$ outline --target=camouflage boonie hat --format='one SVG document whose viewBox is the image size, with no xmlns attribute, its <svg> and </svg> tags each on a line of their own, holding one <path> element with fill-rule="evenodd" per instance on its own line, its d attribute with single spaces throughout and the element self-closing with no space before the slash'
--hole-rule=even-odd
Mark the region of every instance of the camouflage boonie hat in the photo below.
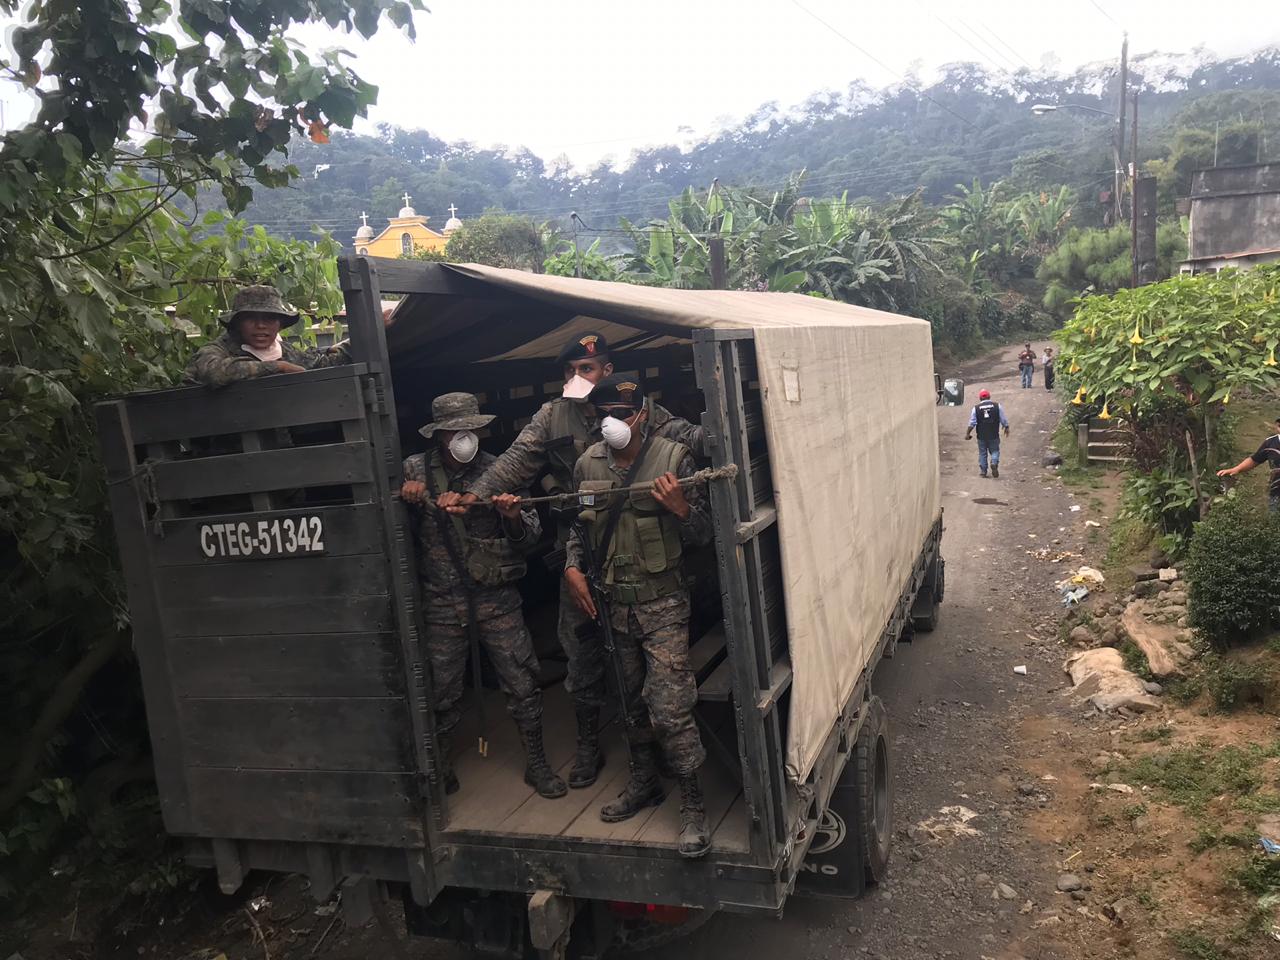
<svg viewBox="0 0 1280 960">
<path fill-rule="evenodd" d="M 299 320 L 298 312 L 284 303 L 279 293 L 274 287 L 267 285 L 254 285 L 243 288 L 236 293 L 230 311 L 221 318 L 224 325 L 229 326 L 243 313 L 260 313 L 278 316 L 281 320 L 281 328 L 291 326 Z"/>
<path fill-rule="evenodd" d="M 462 392 L 454 392 L 437 396 L 432 403 L 432 413 L 433 421 L 422 427 L 419 432 L 423 437 L 430 438 L 436 430 L 455 431 L 480 429 L 493 421 L 496 416 L 480 414 L 478 400 L 473 394 Z"/>
</svg>

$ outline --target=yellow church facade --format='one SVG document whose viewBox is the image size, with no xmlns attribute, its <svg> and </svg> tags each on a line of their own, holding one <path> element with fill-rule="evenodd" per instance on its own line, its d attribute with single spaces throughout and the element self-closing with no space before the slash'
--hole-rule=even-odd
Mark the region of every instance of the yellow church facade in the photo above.
<svg viewBox="0 0 1280 960">
<path fill-rule="evenodd" d="M 430 217 L 417 214 L 410 204 L 412 198 L 406 192 L 403 197 L 404 205 L 396 217 L 390 219 L 387 227 L 375 236 L 373 227 L 369 226 L 367 214 L 361 213 L 362 223 L 351 240 L 356 253 L 376 257 L 395 258 L 427 250 L 443 252 L 451 233 L 463 225 L 456 215 L 458 209 L 452 204 L 449 209 L 451 215 L 441 233 L 427 226 Z"/>
</svg>

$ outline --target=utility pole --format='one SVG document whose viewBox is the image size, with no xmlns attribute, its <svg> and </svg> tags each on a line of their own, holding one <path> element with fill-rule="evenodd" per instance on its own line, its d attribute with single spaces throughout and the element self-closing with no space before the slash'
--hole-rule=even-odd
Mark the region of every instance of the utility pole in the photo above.
<svg viewBox="0 0 1280 960">
<path fill-rule="evenodd" d="M 721 290 L 727 288 L 727 266 L 724 239 L 719 235 L 723 224 L 723 214 L 717 214 L 710 225 L 716 236 L 711 237 L 708 242 L 710 281 L 711 288 Z M 718 193 L 718 178 L 714 178 L 710 193 L 714 196 Z"/>
<path fill-rule="evenodd" d="M 1115 223 L 1119 224 L 1123 218 L 1123 210 L 1122 193 L 1124 180 L 1123 173 L 1123 166 L 1125 131 L 1125 115 L 1127 95 L 1127 80 L 1128 76 L 1127 61 L 1128 40 L 1126 31 L 1123 37 L 1120 64 L 1117 115 L 1117 123 L 1113 139 L 1114 169 L 1113 202 Z"/>
<path fill-rule="evenodd" d="M 1138 166 L 1138 95 L 1136 91 L 1133 95 L 1133 108 L 1131 146 L 1131 192 L 1132 196 L 1131 217 L 1131 250 L 1132 264 L 1131 287 L 1136 288 L 1139 284 L 1138 247 L 1138 193 L 1137 188 Z"/>
</svg>

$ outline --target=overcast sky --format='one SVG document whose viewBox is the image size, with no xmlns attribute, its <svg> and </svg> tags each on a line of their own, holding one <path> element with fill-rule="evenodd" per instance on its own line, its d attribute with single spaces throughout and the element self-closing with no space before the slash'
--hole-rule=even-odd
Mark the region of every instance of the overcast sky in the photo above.
<svg viewBox="0 0 1280 960">
<path fill-rule="evenodd" d="M 854 0 L 426 0 L 432 13 L 417 16 L 418 42 L 412 43 L 390 27 L 369 42 L 313 28 L 300 35 L 316 47 L 338 45 L 354 51 L 356 71 L 381 88 L 369 121 L 424 128 L 447 139 L 468 139 L 483 145 L 526 145 L 547 159 L 566 152 L 581 167 L 609 154 L 624 162 L 632 148 L 704 135 L 773 99 L 789 106 L 822 89 L 842 89 L 857 78 L 877 87 L 897 82 L 913 66 L 926 78 L 930 69 L 957 60 L 977 61 L 997 70 L 1040 65 L 1048 58 L 1062 69 L 1117 57 L 1123 28 L 1130 32 L 1132 52 L 1187 53 L 1200 44 L 1219 56 L 1234 56 L 1280 41 L 1280 20 L 1273 0 L 1238 0 L 1217 17 L 1203 0 L 898 0 L 876 3 Z M 10 127 L 24 117 L 15 90 L 0 90 Z"/>
</svg>

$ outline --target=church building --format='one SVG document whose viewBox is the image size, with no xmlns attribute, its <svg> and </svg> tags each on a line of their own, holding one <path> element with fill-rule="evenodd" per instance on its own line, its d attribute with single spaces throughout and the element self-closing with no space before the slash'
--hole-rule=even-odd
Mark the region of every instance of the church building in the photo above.
<svg viewBox="0 0 1280 960">
<path fill-rule="evenodd" d="M 452 232 L 463 225 L 456 215 L 457 209 L 455 205 L 450 205 L 449 210 L 451 215 L 445 224 L 443 232 L 438 232 L 427 226 L 429 217 L 420 215 L 410 206 L 411 196 L 406 192 L 403 197 L 404 205 L 396 217 L 390 219 L 388 226 L 375 237 L 373 227 L 369 226 L 367 214 L 361 213 L 362 225 L 358 228 L 352 240 L 356 253 L 375 257 L 394 258 L 424 250 L 443 251 Z"/>
</svg>

